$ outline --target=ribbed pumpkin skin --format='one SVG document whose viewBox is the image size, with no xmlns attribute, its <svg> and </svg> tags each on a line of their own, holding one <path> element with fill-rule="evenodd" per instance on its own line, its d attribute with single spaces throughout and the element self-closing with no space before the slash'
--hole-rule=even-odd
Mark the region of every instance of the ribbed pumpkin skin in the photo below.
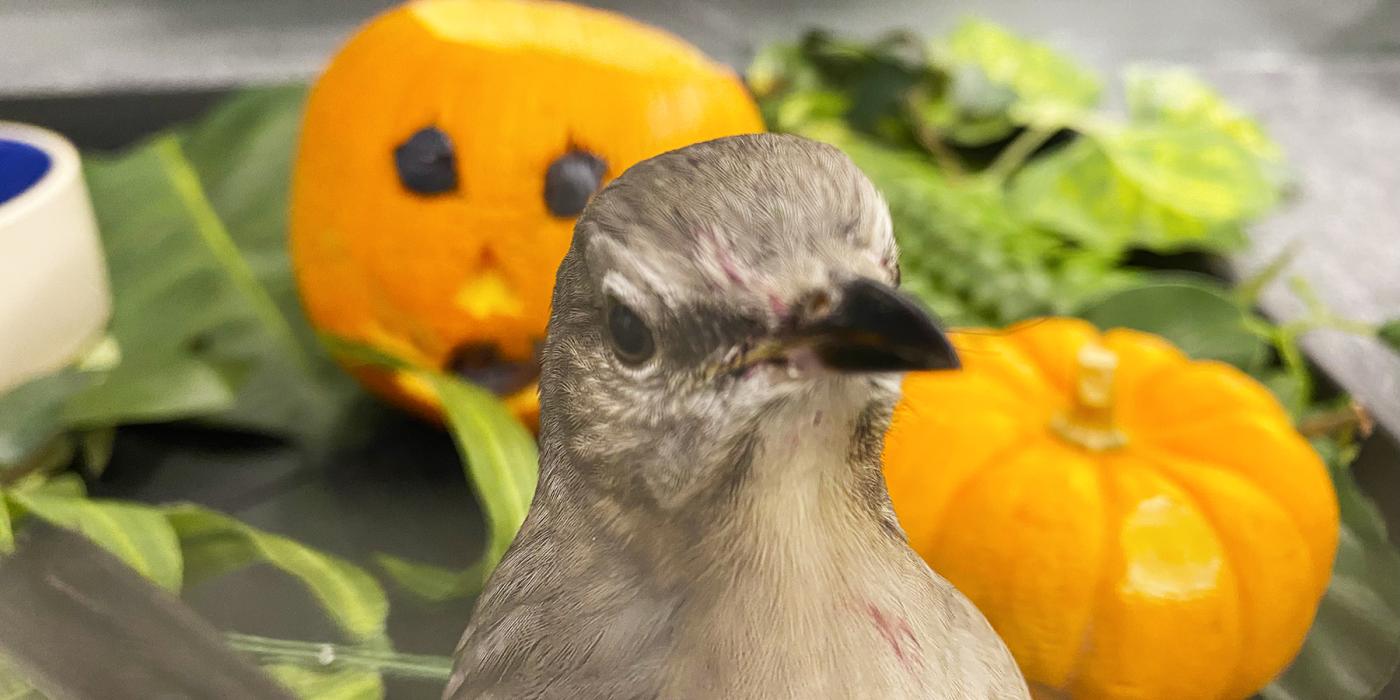
<svg viewBox="0 0 1400 700">
<path fill-rule="evenodd" d="M 560 3 L 505 0 L 430 0 L 403 5 L 371 21 L 337 54 L 310 94 L 294 176 L 291 219 L 292 251 L 304 304 L 314 324 L 322 331 L 369 344 L 430 367 L 443 367 L 453 349 L 470 342 L 494 343 L 505 359 L 528 359 L 544 334 L 554 274 L 569 244 L 574 219 L 551 216 L 543 197 L 545 173 L 553 160 L 572 150 L 585 150 L 606 161 L 605 183 L 636 161 L 695 142 L 763 129 L 758 110 L 737 76 L 673 36 L 610 13 Z M 406 190 L 395 173 L 394 148 L 428 125 L 445 132 L 455 148 L 458 189 L 427 197 Z M 366 374 L 371 387 L 432 414 L 432 394 L 405 377 Z M 511 400 L 526 415 L 535 409 L 533 386 Z"/>
<path fill-rule="evenodd" d="M 1085 321 L 1055 318 L 1026 322 L 1003 331 L 968 330 L 953 334 L 963 361 L 963 371 L 909 375 L 887 439 L 884 456 L 889 492 L 914 549 L 977 604 L 1004 638 L 1033 685 L 1077 698 L 1246 698 L 1278 674 L 1299 650 L 1329 579 L 1338 538 L 1337 500 L 1325 467 L 1266 388 L 1230 365 L 1190 360 L 1158 336 L 1120 329 L 1101 334 Z M 1117 356 L 1111 415 L 1125 443 L 1099 451 L 1083 447 L 1054 426 L 1073 411 L 1079 389 L 1083 347 L 1095 341 Z"/>
</svg>

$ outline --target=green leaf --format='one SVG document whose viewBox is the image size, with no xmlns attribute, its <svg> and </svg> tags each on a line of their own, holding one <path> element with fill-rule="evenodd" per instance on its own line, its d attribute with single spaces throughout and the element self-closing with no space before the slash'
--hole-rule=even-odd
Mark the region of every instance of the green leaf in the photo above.
<svg viewBox="0 0 1400 700">
<path fill-rule="evenodd" d="M 90 499 L 40 491 L 22 492 L 11 491 L 4 494 L 11 508 L 48 522 L 80 533 L 124 561 L 138 572 L 166 589 L 177 591 L 181 588 L 183 567 L 180 546 L 170 525 L 157 509 L 130 503 Z"/>
<path fill-rule="evenodd" d="M 1194 128 L 1209 128 L 1228 137 L 1255 157 L 1265 161 L 1280 162 L 1283 156 L 1281 149 L 1263 130 L 1258 123 L 1229 104 L 1188 68 L 1133 66 L 1127 70 L 1124 80 L 1130 118 L 1138 123 L 1171 125 Z"/>
<path fill-rule="evenodd" d="M 1101 88 L 1100 82 L 1093 72 L 1045 44 L 1020 37 L 991 22 L 969 18 L 961 23 L 948 38 L 945 45 L 934 49 L 935 57 L 944 51 L 954 64 L 978 66 L 994 83 L 1012 87 L 1021 103 L 1054 103 L 1077 108 L 1089 108 L 1097 104 Z"/>
<path fill-rule="evenodd" d="M 233 200 L 223 208 L 239 222 L 244 245 L 239 247 L 193 163 L 178 140 L 172 138 L 158 141 L 165 164 L 188 210 L 195 214 L 195 230 L 217 256 L 228 278 L 254 310 L 259 322 L 256 332 L 234 326 L 207 334 L 208 356 L 244 372 L 238 403 L 217 421 L 274 433 L 301 426 L 323 429 L 327 420 L 324 415 L 308 415 L 308 409 L 323 407 L 312 400 L 315 390 L 312 336 L 304 324 L 295 330 L 291 318 L 301 319 L 286 249 L 285 214 L 290 164 L 300 112 L 300 89 L 238 94 L 199 124 L 190 140 L 208 153 L 215 164 L 205 169 L 211 185 L 223 186 L 221 201 Z M 269 292 L 269 281 L 285 293 L 280 302 Z M 261 278 L 252 268 L 253 259 L 263 264 Z M 263 128 L 280 126 L 289 121 L 292 129 Z M 282 98 L 285 93 L 297 98 L 292 103 Z"/>
<path fill-rule="evenodd" d="M 523 522 L 535 490 L 538 473 L 538 452 L 534 438 L 494 395 L 487 391 L 440 374 L 423 372 L 419 375 L 434 387 L 443 406 L 449 428 L 464 460 L 467 476 L 481 504 L 488 528 L 488 540 L 483 567 L 486 575 L 499 562 Z"/>
<path fill-rule="evenodd" d="M 93 379 L 92 375 L 69 369 L 31 380 L 0 394 L 0 470 L 18 464 L 64 431 L 67 427 L 63 417 L 64 405 L 75 395 L 81 392 Z"/>
<path fill-rule="evenodd" d="M 511 543 L 527 513 L 538 477 L 538 452 L 535 439 L 493 394 L 470 384 L 433 372 L 415 369 L 402 360 L 361 343 L 327 335 L 322 340 L 335 356 L 349 364 L 369 365 L 414 372 L 437 392 L 469 481 L 481 505 L 488 526 L 489 540 L 481 561 L 462 571 L 408 561 L 386 554 L 377 554 L 376 561 L 399 586 L 428 601 L 439 601 L 471 595 L 479 589 Z"/>
<path fill-rule="evenodd" d="M 74 427 L 102 428 L 121 423 L 152 423 L 183 419 L 193 415 L 213 413 L 232 405 L 233 393 L 226 378 L 211 364 L 194 356 L 174 353 L 156 365 L 137 356 L 125 361 L 95 381 L 68 402 L 63 411 L 64 424 Z"/>
<path fill-rule="evenodd" d="M 87 496 L 86 484 L 80 476 L 72 472 L 64 472 L 50 477 L 40 482 L 35 483 L 32 489 L 26 490 L 38 494 L 49 496 L 58 496 L 72 498 L 83 498 Z"/>
<path fill-rule="evenodd" d="M 919 42 L 907 33 L 893 32 L 868 43 L 841 39 L 822 31 L 811 31 L 795 45 L 782 44 L 767 47 L 758 54 L 749 71 L 750 83 L 758 96 L 766 122 L 778 129 L 795 130 L 810 122 L 842 118 L 858 131 L 896 141 L 912 142 L 906 113 L 909 91 L 926 79 L 928 72 Z"/>
<path fill-rule="evenodd" d="M 164 420 L 194 412 L 211 412 L 228 406 L 232 396 L 215 366 L 197 352 L 203 335 L 229 325 L 257 323 L 256 314 L 227 276 L 215 251 L 196 233 L 199 224 L 168 171 L 169 137 L 116 156 L 86 156 L 84 170 L 102 237 L 114 298 L 110 332 L 123 351 L 121 360 L 108 380 L 90 387 L 72 409 L 73 417 L 90 426 L 110 426 L 134 420 Z"/>
<path fill-rule="evenodd" d="M 73 439 L 66 434 L 50 441 L 27 457 L 25 461 L 7 471 L 4 475 L 6 488 L 18 492 L 40 490 L 60 472 L 73 464 L 76 453 Z"/>
<path fill-rule="evenodd" d="M 384 634 L 388 603 L 382 590 L 372 577 L 361 569 L 338 558 L 318 552 L 287 538 L 260 531 L 228 516 L 193 505 L 170 506 L 165 512 L 183 551 L 189 583 L 220 575 L 256 562 L 267 563 L 294 577 L 307 588 L 323 609 L 353 640 L 379 639 Z"/>
<path fill-rule="evenodd" d="M 320 336 L 321 342 L 334 357 L 350 366 L 378 367 L 398 371 L 413 371 L 417 369 L 408 361 L 375 347 L 328 333 Z"/>
<path fill-rule="evenodd" d="M 1344 461 L 1328 459 L 1339 501 L 1342 528 L 1332 579 L 1302 650 L 1287 670 L 1260 694 L 1268 700 L 1309 700 L 1316 697 L 1334 700 L 1361 700 L 1375 697 L 1392 677 L 1400 660 L 1400 555 L 1388 539 L 1384 519 L 1375 504 L 1365 496 Z"/>
<path fill-rule="evenodd" d="M 1277 199 L 1276 187 L 1254 158 L 1231 139 L 1216 132 L 1190 127 L 1151 126 L 1128 128 L 1095 136 L 1116 168 L 1149 199 L 1169 205 L 1182 214 L 1210 224 L 1236 223 L 1259 215 L 1274 205 Z"/>
<path fill-rule="evenodd" d="M 946 86 L 943 91 L 924 90 L 912 96 L 910 107 L 914 118 L 927 126 L 940 137 L 963 146 L 980 146 L 997 142 L 1010 136 L 1016 127 L 1010 116 L 1010 110 L 1016 103 L 1016 93 L 1010 88 L 992 81 L 977 66 L 953 66 L 946 78 Z"/>
<path fill-rule="evenodd" d="M 241 91 L 227 99 L 181 134 L 181 148 L 211 205 L 253 273 L 288 319 L 295 321 L 296 293 L 286 249 L 287 215 L 291 175 L 306 94 L 305 85 L 292 85 Z"/>
<path fill-rule="evenodd" d="M 13 552 L 15 547 L 13 528 L 8 505 L 2 497 L 0 497 L 0 554 L 8 554 Z M 0 674 L 1 679 L 4 674 Z"/>
<path fill-rule="evenodd" d="M 112 270 L 112 282 L 117 305 L 112 331 L 130 352 L 112 378 L 95 389 L 75 411 L 85 425 L 197 418 L 206 424 L 296 438 L 305 446 L 320 450 L 334 443 L 350 404 L 364 394 L 324 356 L 301 312 L 286 247 L 288 188 L 305 88 L 294 86 L 251 90 L 236 94 L 193 125 L 158 137 L 117 157 L 89 157 L 88 178 Z"/>
<path fill-rule="evenodd" d="M 375 554 L 375 560 L 387 576 L 408 593 L 427 602 L 435 603 L 468 597 L 479 593 L 485 582 L 485 558 L 476 564 L 463 570 L 459 570 L 411 561 L 383 553 Z"/>
<path fill-rule="evenodd" d="M 101 476 L 109 462 L 115 445 L 116 432 L 115 428 L 97 428 L 82 433 L 78 438 L 79 445 L 81 449 L 85 473 L 95 478 Z"/>
<path fill-rule="evenodd" d="M 211 203 L 197 172 L 185 154 L 180 141 L 172 136 L 156 138 L 152 144 L 167 179 L 185 211 L 194 231 L 216 258 L 228 282 L 236 289 L 255 316 L 264 330 L 276 336 L 287 352 L 300 352 L 300 346 L 283 313 L 258 279 L 243 254 L 231 238 L 229 231 Z"/>
<path fill-rule="evenodd" d="M 1187 247 L 1227 249 L 1242 245 L 1241 225 L 1270 208 L 1277 200 L 1277 191 L 1254 159 L 1228 138 L 1206 130 L 1171 127 L 1128 128 L 1092 139 L 1082 138 L 1052 154 L 1032 161 L 1011 181 L 1010 202 L 1017 215 L 1032 224 L 1049 228 L 1084 246 L 1115 253 L 1133 246 L 1168 252 Z"/>
<path fill-rule="evenodd" d="M 311 357 L 308 365 L 274 345 L 257 338 L 239 337 L 236 332 L 211 334 L 208 356 L 238 377 L 238 387 L 231 406 L 224 410 L 196 418 L 200 424 L 221 429 L 231 429 L 287 438 L 315 454 L 323 454 L 348 435 L 354 402 L 365 400 L 366 395 L 349 375 L 320 354 Z"/>
<path fill-rule="evenodd" d="M 839 118 L 849 109 L 849 98 L 829 88 L 820 72 L 803 47 L 796 44 L 776 43 L 763 47 L 756 55 L 746 73 L 747 82 L 758 100 L 765 123 L 775 130 L 794 130 L 813 118 Z"/>
<path fill-rule="evenodd" d="M 833 90 L 808 90 L 792 93 L 776 103 L 770 123 L 778 130 L 794 131 L 809 123 L 842 116 L 850 109 L 851 99 L 843 93 Z"/>
<path fill-rule="evenodd" d="M 1066 125 L 1097 104 L 1101 90 L 1101 83 L 1092 72 L 1047 45 L 1022 38 L 993 23 L 974 19 L 965 21 L 945 40 L 934 42 L 931 52 L 934 63 L 947 74 L 948 87 L 937 99 L 922 106 L 921 116 L 956 142 L 968 145 L 980 145 L 997 141 L 1009 135 L 1016 124 L 1046 127 Z"/>
<path fill-rule="evenodd" d="M 1400 319 L 1392 319 L 1383 323 L 1378 327 L 1377 333 L 1378 338 L 1396 352 L 1400 352 Z"/>
<path fill-rule="evenodd" d="M 762 100 L 788 91 L 818 89 L 824 86 L 824 80 L 802 45 L 789 43 L 771 43 L 759 49 L 745 73 L 746 80 L 755 96 Z"/>
<path fill-rule="evenodd" d="M 1194 358 L 1220 360 L 1247 370 L 1257 367 L 1265 358 L 1266 346 L 1246 325 L 1247 314 L 1228 296 L 1228 292 L 1211 283 L 1202 281 L 1157 283 L 1125 289 L 1088 304 L 1076 314 L 1103 329 L 1119 327 L 1130 328 L 1161 335 Z"/>
<path fill-rule="evenodd" d="M 372 671 L 350 668 L 323 671 L 285 662 L 264 667 L 277 682 L 293 692 L 297 697 L 309 700 L 377 700 L 385 696 L 381 675 Z"/>
<path fill-rule="evenodd" d="M 1308 388 L 1300 381 L 1298 376 L 1285 371 L 1271 370 L 1261 379 L 1288 412 L 1295 422 L 1304 416 L 1307 411 Z"/>
<path fill-rule="evenodd" d="M 210 336 L 209 354 L 220 362 L 247 370 L 231 409 L 201 421 L 208 424 L 294 437 L 304 446 L 319 450 L 335 444 L 352 403 L 363 396 L 357 384 L 325 356 L 302 310 L 288 252 L 287 217 L 291 174 L 306 92 L 302 84 L 243 91 L 226 100 L 182 135 L 183 153 L 202 186 L 202 192 L 246 264 L 250 288 L 256 285 L 269 306 L 265 316 L 283 324 L 275 339 L 232 329 Z"/>
</svg>

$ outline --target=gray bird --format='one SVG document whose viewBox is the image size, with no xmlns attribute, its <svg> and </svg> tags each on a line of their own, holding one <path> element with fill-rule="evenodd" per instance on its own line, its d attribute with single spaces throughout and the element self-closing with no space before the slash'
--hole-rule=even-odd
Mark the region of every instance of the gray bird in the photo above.
<svg viewBox="0 0 1400 700">
<path fill-rule="evenodd" d="M 1027 687 L 1011 655 L 980 613 L 911 550 L 892 510 L 880 469 L 882 439 L 904 370 L 956 367 L 956 353 L 927 314 L 897 289 L 897 251 L 886 206 L 868 179 L 838 149 L 792 136 L 750 134 L 697 144 L 636 164 L 595 196 L 577 223 L 570 250 L 559 268 L 542 362 L 540 480 L 524 525 L 482 593 L 458 651 L 446 698 L 1028 698 Z"/>
</svg>

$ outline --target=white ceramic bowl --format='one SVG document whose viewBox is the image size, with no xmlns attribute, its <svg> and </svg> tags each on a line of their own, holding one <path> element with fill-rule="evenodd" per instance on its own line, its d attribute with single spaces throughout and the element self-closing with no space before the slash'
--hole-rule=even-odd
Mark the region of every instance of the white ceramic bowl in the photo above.
<svg viewBox="0 0 1400 700">
<path fill-rule="evenodd" d="M 0 140 L 28 144 L 44 152 L 50 161 L 47 171 L 27 189 L 0 204 L 0 394 L 20 383 L 68 365 L 102 335 L 111 311 L 111 296 L 97 228 L 75 148 L 61 136 L 37 127 L 0 121 Z"/>
</svg>

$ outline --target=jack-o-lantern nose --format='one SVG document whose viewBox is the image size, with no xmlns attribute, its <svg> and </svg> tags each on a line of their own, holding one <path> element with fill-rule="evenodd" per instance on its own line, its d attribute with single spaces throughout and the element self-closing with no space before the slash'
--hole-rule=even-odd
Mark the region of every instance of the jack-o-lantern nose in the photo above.
<svg viewBox="0 0 1400 700">
<path fill-rule="evenodd" d="M 544 199 L 549 210 L 555 217 L 568 218 L 576 216 L 582 212 L 591 196 L 599 187 L 607 168 L 606 163 L 594 154 L 575 149 L 563 155 L 550 164 L 545 176 Z"/>
</svg>

